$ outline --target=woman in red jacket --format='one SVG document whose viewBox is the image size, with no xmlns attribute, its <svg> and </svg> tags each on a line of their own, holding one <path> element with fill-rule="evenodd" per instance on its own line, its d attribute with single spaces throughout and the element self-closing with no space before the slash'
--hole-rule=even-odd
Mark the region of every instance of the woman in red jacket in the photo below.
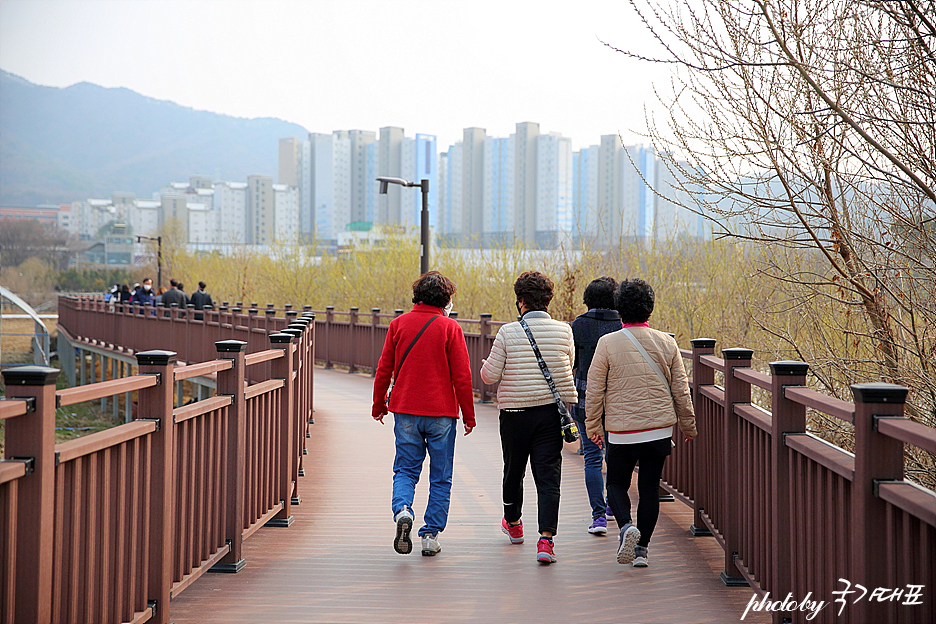
<svg viewBox="0 0 936 624">
<path fill-rule="evenodd" d="M 419 530 L 423 556 L 433 556 L 441 550 L 437 535 L 445 529 L 449 509 L 457 419 L 460 407 L 466 436 L 475 426 L 470 365 L 463 331 L 455 320 L 447 318 L 456 285 L 437 271 L 429 271 L 413 284 L 413 309 L 390 322 L 375 376 L 372 415 L 380 424 L 389 411 L 393 411 L 396 446 L 393 483 L 392 509 L 397 527 L 393 547 L 399 554 L 408 554 L 413 550 L 410 535 L 414 519 L 412 506 L 416 485 L 427 451 L 430 457 L 429 496 L 423 525 Z"/>
</svg>

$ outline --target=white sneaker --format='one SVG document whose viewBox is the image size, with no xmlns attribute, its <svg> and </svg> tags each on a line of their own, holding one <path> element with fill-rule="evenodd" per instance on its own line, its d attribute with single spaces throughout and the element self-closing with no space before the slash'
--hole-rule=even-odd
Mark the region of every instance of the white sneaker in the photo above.
<svg viewBox="0 0 936 624">
<path fill-rule="evenodd" d="M 422 549 L 421 551 L 423 556 L 433 556 L 442 550 L 438 540 L 438 535 L 427 534 L 421 537 Z"/>
<path fill-rule="evenodd" d="M 408 507 L 403 507 L 394 518 L 397 527 L 396 534 L 393 545 L 396 552 L 400 554 L 410 554 L 412 551 L 412 543 L 410 537 L 410 532 L 413 526 L 414 516 Z"/>
<path fill-rule="evenodd" d="M 640 532 L 633 524 L 627 523 L 622 529 L 619 537 L 620 543 L 617 555 L 617 562 L 620 564 L 627 564 L 633 562 L 635 558 L 635 548 L 640 538 Z"/>
</svg>

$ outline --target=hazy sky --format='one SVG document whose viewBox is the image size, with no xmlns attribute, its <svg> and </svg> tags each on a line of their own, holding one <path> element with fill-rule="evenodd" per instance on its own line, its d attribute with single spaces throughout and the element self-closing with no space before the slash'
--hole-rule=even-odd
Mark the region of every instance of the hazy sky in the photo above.
<svg viewBox="0 0 936 624">
<path fill-rule="evenodd" d="M 409 137 L 419 132 L 438 135 L 440 151 L 461 137 L 462 128 L 478 126 L 494 136 L 508 136 L 519 121 L 539 121 L 541 132 L 557 131 L 572 138 L 574 150 L 598 142 L 601 134 L 622 133 L 626 142 L 647 142 L 635 135 L 644 129 L 644 106 L 656 107 L 650 79 L 666 81 L 665 69 L 636 62 L 604 47 L 600 41 L 645 52 L 652 43 L 625 0 L 460 0 L 183 0 L 0 0 L 0 68 L 38 84 L 62 87 L 84 81 L 108 87 L 126 87 L 147 96 L 203 110 L 243 117 L 275 117 L 300 124 L 313 133 L 344 129 L 378 130 L 381 126 L 402 126 Z"/>
</svg>

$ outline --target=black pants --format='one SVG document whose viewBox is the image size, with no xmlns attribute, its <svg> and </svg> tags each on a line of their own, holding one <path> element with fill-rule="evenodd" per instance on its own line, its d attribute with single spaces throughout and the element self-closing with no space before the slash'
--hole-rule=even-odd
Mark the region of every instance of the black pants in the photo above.
<svg viewBox="0 0 936 624">
<path fill-rule="evenodd" d="M 671 453 L 670 437 L 665 439 L 634 444 L 609 444 L 606 458 L 607 462 L 607 486 L 608 502 L 620 527 L 631 521 L 631 504 L 628 491 L 635 466 L 639 465 L 638 488 L 637 527 L 641 534 L 639 545 L 647 548 L 659 516 L 659 485 L 666 457 Z"/>
<path fill-rule="evenodd" d="M 559 412 L 555 403 L 513 411 L 500 410 L 500 431 L 504 463 L 503 488 L 504 516 L 508 522 L 517 522 L 522 516 L 523 482 L 529 458 L 537 491 L 538 513 L 538 529 L 540 533 L 546 532 L 557 533 L 560 492 L 562 438 Z"/>
</svg>

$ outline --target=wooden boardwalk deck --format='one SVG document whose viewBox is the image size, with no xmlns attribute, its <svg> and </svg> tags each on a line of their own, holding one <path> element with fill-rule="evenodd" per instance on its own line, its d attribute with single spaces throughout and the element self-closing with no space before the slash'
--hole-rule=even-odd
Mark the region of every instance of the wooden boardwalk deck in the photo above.
<svg viewBox="0 0 936 624">
<path fill-rule="evenodd" d="M 296 522 L 290 528 L 265 528 L 253 534 L 243 547 L 247 565 L 239 574 L 206 574 L 171 603 L 174 624 L 295 623 L 534 623 L 569 622 L 737 623 L 753 593 L 748 588 L 727 588 L 717 579 L 723 553 L 713 538 L 690 537 L 691 511 L 680 502 L 664 503 L 650 550 L 650 568 L 638 569 L 617 564 L 614 523 L 607 538 L 587 534 L 590 518 L 580 458 L 568 444 L 563 457 L 562 494 L 556 564 L 544 567 L 535 562 L 535 497 L 531 476 L 526 477 L 527 542 L 512 546 L 499 528 L 501 461 L 496 408 L 478 404 L 478 427 L 470 436 L 457 438 L 450 522 L 440 539 L 443 549 L 437 557 L 422 557 L 417 549 L 406 557 L 392 551 L 393 525 L 389 508 L 393 452 L 392 420 L 382 427 L 370 418 L 371 377 L 338 371 L 316 370 L 316 415 L 305 463 L 307 476 L 300 479 L 301 505 L 293 508 Z M 415 504 L 418 528 L 427 495 L 426 483 L 420 483 Z M 749 613 L 744 622 L 769 623 L 769 615 Z"/>
</svg>

